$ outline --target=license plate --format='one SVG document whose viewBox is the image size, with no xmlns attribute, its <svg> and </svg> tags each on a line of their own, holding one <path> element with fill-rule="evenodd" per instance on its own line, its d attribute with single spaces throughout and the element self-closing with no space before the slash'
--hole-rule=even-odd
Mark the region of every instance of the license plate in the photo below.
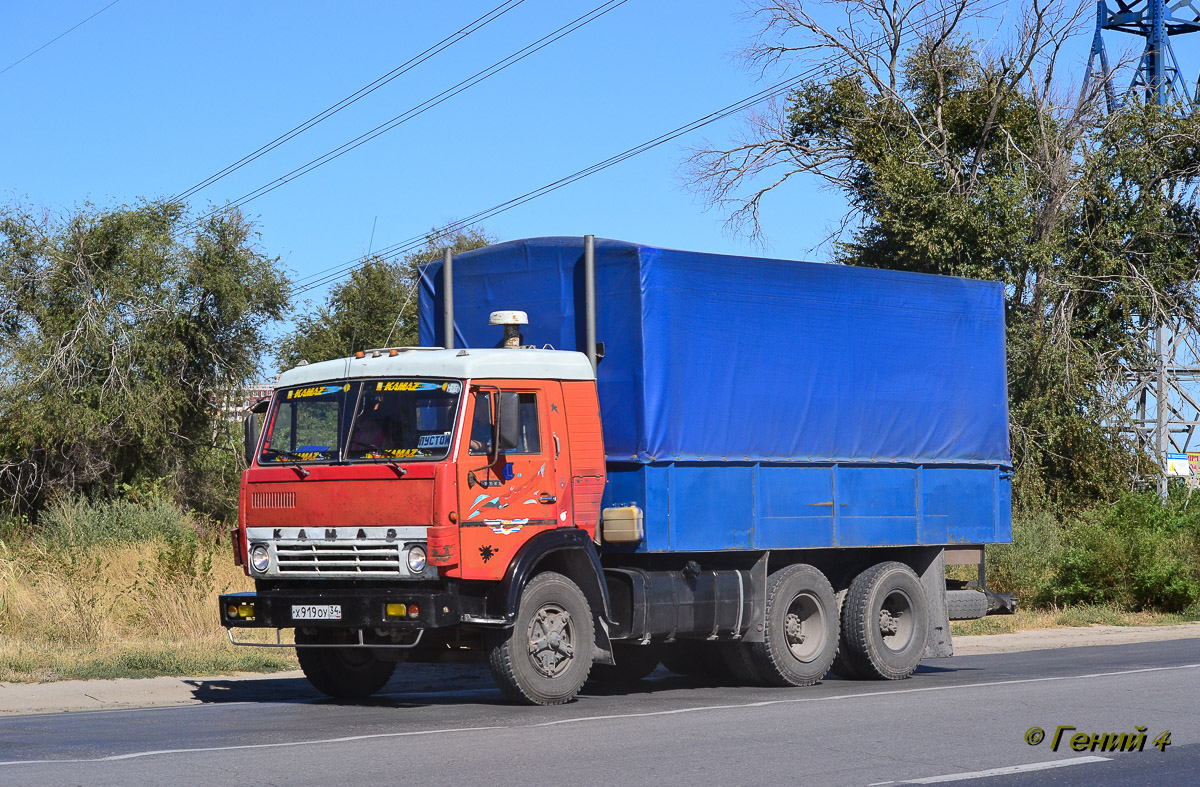
<svg viewBox="0 0 1200 787">
<path fill-rule="evenodd" d="M 341 605 L 293 605 L 291 609 L 291 615 L 294 620 L 341 620 L 342 616 Z"/>
</svg>

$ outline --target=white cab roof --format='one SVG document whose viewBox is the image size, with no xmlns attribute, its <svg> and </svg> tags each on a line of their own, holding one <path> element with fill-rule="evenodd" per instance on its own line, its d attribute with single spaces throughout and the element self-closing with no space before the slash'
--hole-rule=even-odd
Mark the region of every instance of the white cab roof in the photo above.
<svg viewBox="0 0 1200 787">
<path fill-rule="evenodd" d="M 386 349 L 376 358 L 369 352 L 362 358 L 351 357 L 307 364 L 282 372 L 275 385 L 281 388 L 318 382 L 354 378 L 402 377 L 533 379 L 572 380 L 594 380 L 595 376 L 587 357 L 580 352 L 531 349 L 443 349 L 405 348 L 392 357 Z"/>
</svg>

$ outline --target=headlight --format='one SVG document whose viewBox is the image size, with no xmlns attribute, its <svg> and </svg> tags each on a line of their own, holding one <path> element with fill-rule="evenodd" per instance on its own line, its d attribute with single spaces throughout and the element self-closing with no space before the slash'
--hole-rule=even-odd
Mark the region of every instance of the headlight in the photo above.
<svg viewBox="0 0 1200 787">
<path fill-rule="evenodd" d="M 424 572 L 427 564 L 427 557 L 425 549 L 421 546 L 417 545 L 409 548 L 407 559 L 407 564 L 411 573 L 416 574 L 420 574 Z"/>
<path fill-rule="evenodd" d="M 270 555 L 268 547 L 264 544 L 256 544 L 250 550 L 249 554 L 251 565 L 256 572 L 265 572 L 268 568 L 270 564 Z"/>
</svg>

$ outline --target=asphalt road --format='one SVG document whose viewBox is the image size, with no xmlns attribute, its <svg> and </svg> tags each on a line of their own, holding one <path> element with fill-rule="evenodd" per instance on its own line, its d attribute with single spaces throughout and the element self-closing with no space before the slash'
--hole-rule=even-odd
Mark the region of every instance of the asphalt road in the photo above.
<svg viewBox="0 0 1200 787">
<path fill-rule="evenodd" d="M 962 657 L 927 662 L 912 679 L 895 683 L 828 681 L 805 689 L 769 689 L 716 686 L 659 672 L 643 683 L 621 686 L 590 684 L 577 702 L 549 709 L 505 706 L 484 671 L 456 669 L 455 688 L 440 691 L 406 685 L 402 667 L 385 696 L 354 705 L 313 698 L 303 681 L 267 678 L 242 683 L 206 681 L 195 688 L 206 704 L 166 708 L 64 713 L 0 718 L 0 785 L 287 784 L 572 785 L 761 783 L 805 785 L 975 781 L 994 787 L 1021 784 L 1112 784 L 1193 783 L 1200 766 L 1200 642 L 1176 641 Z M 1076 733 L 1134 733 L 1146 727 L 1145 749 L 1133 752 L 1071 751 L 1070 736 Z M 1026 743 L 1026 730 L 1042 727 L 1047 737 L 1037 746 Z M 1170 729 L 1171 745 L 1159 752 L 1151 740 Z M 1057 726 L 1076 727 L 1064 734 L 1057 752 L 1050 749 Z"/>
</svg>

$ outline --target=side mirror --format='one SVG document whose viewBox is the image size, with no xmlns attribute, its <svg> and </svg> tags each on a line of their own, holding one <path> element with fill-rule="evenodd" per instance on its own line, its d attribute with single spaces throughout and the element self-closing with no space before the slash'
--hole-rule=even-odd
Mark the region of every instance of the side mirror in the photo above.
<svg viewBox="0 0 1200 787">
<path fill-rule="evenodd" d="M 520 442 L 520 417 L 519 394 L 514 392 L 502 392 L 501 397 L 501 406 L 498 413 L 499 427 L 499 446 L 502 451 L 517 449 Z"/>
<path fill-rule="evenodd" d="M 252 466 L 255 455 L 259 436 L 258 420 L 255 412 L 252 409 L 243 420 L 243 436 L 246 467 Z"/>
</svg>

